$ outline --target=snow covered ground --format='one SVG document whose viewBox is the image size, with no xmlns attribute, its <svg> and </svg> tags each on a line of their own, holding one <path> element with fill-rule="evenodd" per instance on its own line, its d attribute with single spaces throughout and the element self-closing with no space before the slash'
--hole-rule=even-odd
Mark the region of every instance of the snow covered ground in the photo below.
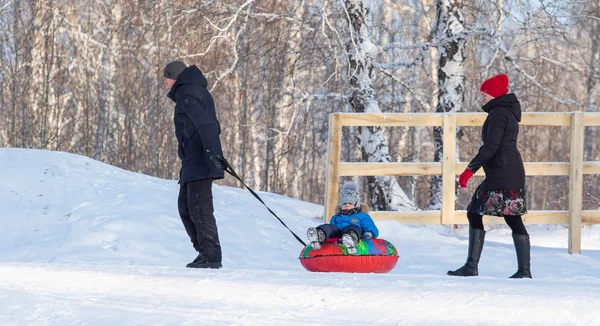
<svg viewBox="0 0 600 326">
<path fill-rule="evenodd" d="M 503 226 L 489 226 L 478 277 L 462 278 L 445 276 L 446 270 L 460 267 L 465 262 L 467 245 L 466 228 L 452 230 L 443 226 L 408 226 L 393 222 L 378 222 L 382 237 L 395 244 L 400 255 L 397 267 L 387 275 L 308 273 L 298 261 L 301 246 L 258 201 L 245 190 L 214 185 L 215 211 L 224 254 L 223 270 L 196 270 L 183 267 L 196 256 L 179 219 L 176 207 L 178 183 L 129 172 L 80 156 L 56 152 L 0 148 L 0 325 L 340 325 L 359 324 L 382 325 L 600 325 L 600 228 L 596 226 L 583 229 L 582 255 L 567 255 L 567 229 L 562 226 L 531 226 L 533 280 L 512 280 L 506 278 L 516 271 L 516 259 L 509 229 Z M 304 238 L 306 228 L 319 223 L 313 216 L 321 214 L 323 207 L 273 194 L 261 193 L 265 202 L 298 234 Z"/>
</svg>

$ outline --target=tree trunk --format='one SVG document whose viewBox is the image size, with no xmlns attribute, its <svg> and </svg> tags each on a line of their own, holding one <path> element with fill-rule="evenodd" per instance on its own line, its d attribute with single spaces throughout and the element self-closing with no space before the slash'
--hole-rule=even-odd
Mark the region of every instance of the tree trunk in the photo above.
<svg viewBox="0 0 600 326">
<path fill-rule="evenodd" d="M 274 145 L 274 154 L 278 162 L 277 176 L 279 180 L 276 190 L 280 193 L 289 193 L 291 188 L 292 196 L 298 197 L 298 188 L 294 186 L 297 179 L 298 173 L 294 173 L 298 168 L 298 160 L 293 159 L 289 161 L 290 143 L 290 131 L 293 127 L 295 112 L 294 102 L 295 96 L 295 86 L 294 82 L 295 70 L 295 66 L 300 58 L 302 47 L 301 41 L 303 24 L 303 18 L 306 7 L 303 0 L 300 3 L 294 4 L 295 10 L 292 17 L 294 18 L 290 24 L 284 49 L 283 62 L 281 88 L 276 106 L 278 120 L 277 122 L 279 133 L 272 135 L 278 138 Z"/>
<path fill-rule="evenodd" d="M 598 82 L 597 78 L 600 61 L 600 22 L 596 19 L 590 19 L 591 28 L 590 29 L 591 44 L 589 64 L 589 69 L 586 84 L 586 91 L 587 95 L 586 104 L 586 112 L 597 112 L 595 100 L 596 94 L 596 86 Z M 585 132 L 585 139 L 584 152 L 586 161 L 596 160 L 596 133 L 596 127 L 586 127 Z M 600 17 L 600 6 L 596 1 L 593 5 L 595 7 L 592 13 L 596 17 Z"/>
<path fill-rule="evenodd" d="M 361 113 L 382 113 L 375 97 L 371 76 L 376 47 L 370 40 L 365 23 L 367 15 L 367 9 L 364 2 L 360 0 L 346 0 L 346 8 L 349 16 L 351 28 L 351 38 L 348 43 L 347 48 L 350 64 L 350 84 L 354 88 L 350 102 L 353 111 Z M 370 194 L 369 203 L 372 208 L 377 211 L 402 210 L 412 210 L 416 208 L 414 204 L 406 195 L 398 183 L 395 177 L 385 176 L 374 176 L 367 179 Z M 389 149 L 381 127 L 357 127 L 355 137 L 360 145 L 363 160 L 369 162 L 390 162 Z"/>
<path fill-rule="evenodd" d="M 438 21 L 437 24 L 437 40 L 442 43 L 438 48 L 439 55 L 438 80 L 438 103 L 436 109 L 436 113 L 455 112 L 462 111 L 464 99 L 464 88 L 465 80 L 464 67 L 465 57 L 464 53 L 465 39 L 459 36 L 464 30 L 464 19 L 461 10 L 461 5 L 459 1 L 449 0 L 439 0 L 437 4 Z M 428 209 L 433 210 L 437 210 L 441 209 L 442 194 L 442 176 L 433 176 L 430 191 L 430 201 Z M 433 139 L 434 145 L 434 162 L 441 162 L 443 158 L 443 127 L 434 127 Z"/>
</svg>

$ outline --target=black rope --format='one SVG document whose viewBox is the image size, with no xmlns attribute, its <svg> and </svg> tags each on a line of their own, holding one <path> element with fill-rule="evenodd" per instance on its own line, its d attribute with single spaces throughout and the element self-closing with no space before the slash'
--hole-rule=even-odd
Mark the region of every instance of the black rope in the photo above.
<svg viewBox="0 0 600 326">
<path fill-rule="evenodd" d="M 278 217 L 264 202 L 258 195 L 258 194 L 243 182 L 242 180 L 233 169 L 230 164 L 226 161 L 225 162 L 227 168 L 228 169 L 224 170 L 241 182 L 259 201 L 267 208 L 269 212 L 279 220 L 283 226 L 287 228 L 296 239 L 304 246 L 306 246 L 306 243 L 297 235 Z"/>
</svg>

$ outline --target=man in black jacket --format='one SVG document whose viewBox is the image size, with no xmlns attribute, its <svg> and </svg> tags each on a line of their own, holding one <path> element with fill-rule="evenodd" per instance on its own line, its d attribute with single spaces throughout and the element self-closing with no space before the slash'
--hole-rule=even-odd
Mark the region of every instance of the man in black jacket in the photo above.
<svg viewBox="0 0 600 326">
<path fill-rule="evenodd" d="M 182 61 L 173 61 L 164 68 L 164 84 L 171 89 L 167 96 L 176 103 L 174 115 L 175 130 L 178 143 L 178 154 L 182 162 L 180 173 L 180 190 L 178 200 L 178 210 L 185 228 L 198 255 L 187 267 L 192 268 L 221 268 L 222 256 L 217 227 L 213 212 L 212 181 L 218 179 L 223 179 L 226 167 L 219 136 L 221 132 L 212 97 L 207 88 L 207 81 L 200 70 L 194 65 L 187 67 Z"/>
</svg>

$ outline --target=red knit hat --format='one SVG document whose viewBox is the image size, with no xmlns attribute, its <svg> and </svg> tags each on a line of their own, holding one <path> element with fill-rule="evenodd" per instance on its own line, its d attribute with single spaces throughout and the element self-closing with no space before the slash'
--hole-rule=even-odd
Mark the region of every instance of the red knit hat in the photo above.
<svg viewBox="0 0 600 326">
<path fill-rule="evenodd" d="M 495 98 L 499 97 L 508 93 L 509 80 L 506 74 L 499 74 L 484 81 L 480 87 L 480 91 L 489 94 Z"/>
</svg>

